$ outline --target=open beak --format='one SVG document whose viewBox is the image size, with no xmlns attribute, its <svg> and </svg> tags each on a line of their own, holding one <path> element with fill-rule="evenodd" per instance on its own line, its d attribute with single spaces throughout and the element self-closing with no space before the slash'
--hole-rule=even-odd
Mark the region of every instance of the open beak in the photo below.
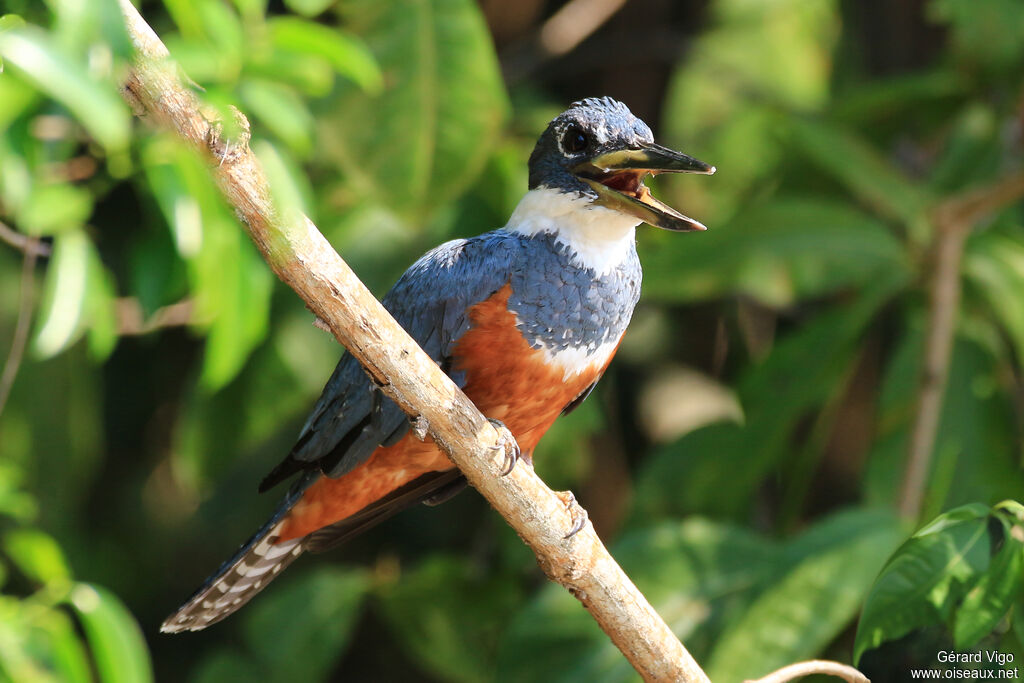
<svg viewBox="0 0 1024 683">
<path fill-rule="evenodd" d="M 642 182 L 646 174 L 671 173 L 684 173 L 715 174 L 715 167 L 681 153 L 651 142 L 638 149 L 617 150 L 598 155 L 572 168 L 574 175 L 592 187 L 599 196 L 598 204 L 632 215 L 653 226 L 672 231 L 690 231 L 707 229 L 703 224 L 682 214 L 652 196 L 649 189 Z"/>
</svg>

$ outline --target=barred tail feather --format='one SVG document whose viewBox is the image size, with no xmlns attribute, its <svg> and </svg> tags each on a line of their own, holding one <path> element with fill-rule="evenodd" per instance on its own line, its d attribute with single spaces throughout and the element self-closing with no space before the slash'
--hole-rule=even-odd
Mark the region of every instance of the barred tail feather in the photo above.
<svg viewBox="0 0 1024 683">
<path fill-rule="evenodd" d="M 283 570 L 302 554 L 307 545 L 307 538 L 297 538 L 277 543 L 286 515 L 304 491 L 317 477 L 308 475 L 297 482 L 272 518 L 203 584 L 187 602 L 163 622 L 160 632 L 171 633 L 201 630 L 225 618 L 246 604 Z"/>
</svg>

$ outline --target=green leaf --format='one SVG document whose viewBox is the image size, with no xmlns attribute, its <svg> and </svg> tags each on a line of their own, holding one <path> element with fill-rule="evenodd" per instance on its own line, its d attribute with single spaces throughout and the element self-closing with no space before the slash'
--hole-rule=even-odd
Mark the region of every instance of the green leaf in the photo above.
<svg viewBox="0 0 1024 683">
<path fill-rule="evenodd" d="M 895 552 L 876 579 L 866 600 L 858 627 L 854 647 L 854 662 L 858 661 L 865 651 L 877 647 L 884 642 L 897 639 L 916 629 L 945 620 L 989 565 L 988 506 L 974 504 L 960 507 L 941 515 L 919 531 Z"/>
<path fill-rule="evenodd" d="M 837 3 L 831 0 L 776 0 L 772 2 L 749 2 L 745 0 L 723 0 L 710 5 L 713 16 L 710 28 L 703 30 L 670 81 L 663 114 L 668 142 L 722 169 L 712 182 L 686 182 L 686 193 L 671 198 L 686 201 L 685 210 L 705 220 L 709 226 L 726 219 L 749 199 L 754 185 L 774 181 L 780 163 L 788 156 L 783 137 L 791 112 L 816 112 L 828 101 L 834 49 L 840 23 Z"/>
<path fill-rule="evenodd" d="M 969 191 L 979 184 L 989 185 L 1002 172 L 1005 155 L 1005 142 L 1002 137 L 1000 116 L 994 107 L 987 103 L 974 102 L 967 106 L 950 122 L 951 130 L 945 137 L 941 155 L 933 165 L 928 177 L 928 184 L 935 195 L 950 195 L 959 191 Z"/>
<path fill-rule="evenodd" d="M 65 183 L 35 185 L 25 204 L 18 213 L 19 223 L 27 233 L 34 235 L 45 235 L 80 228 L 92 213 L 92 198 L 87 190 Z"/>
<path fill-rule="evenodd" d="M 520 601 L 518 584 L 513 578 L 482 571 L 466 560 L 448 556 L 435 556 L 426 560 L 413 570 L 402 573 L 399 580 L 382 588 L 377 594 L 382 614 L 404 648 L 424 670 L 443 680 L 467 682 L 492 680 L 495 655 L 508 621 Z"/>
<path fill-rule="evenodd" d="M 89 659 L 82 641 L 71 620 L 66 613 L 56 610 L 50 610 L 41 618 L 33 619 L 38 628 L 45 631 L 48 651 L 47 657 L 58 680 L 64 683 L 91 683 L 93 679 Z"/>
<path fill-rule="evenodd" d="M 325 568 L 302 577 L 300 581 L 280 586 L 257 601 L 246 611 L 244 628 L 246 643 L 271 679 L 304 681 L 322 679 L 334 663 L 344 652 L 360 610 L 368 583 L 368 576 L 362 571 Z"/>
<path fill-rule="evenodd" d="M 3 542 L 4 552 L 10 557 L 19 571 L 32 581 L 44 584 L 70 580 L 70 571 L 60 547 L 52 537 L 40 531 L 32 529 L 16 529 L 5 534 Z"/>
<path fill-rule="evenodd" d="M 312 17 L 321 13 L 334 4 L 336 0 L 285 0 L 284 4 L 292 11 L 307 17 Z"/>
<path fill-rule="evenodd" d="M 955 49 L 968 61 L 978 63 L 988 67 L 1017 69 L 1024 52 L 1024 6 L 1015 0 L 934 0 L 928 6 L 930 17 L 949 25 Z"/>
<path fill-rule="evenodd" d="M 708 641 L 708 627 L 745 608 L 746 602 L 772 576 L 781 556 L 775 543 L 744 530 L 699 519 L 665 523 L 627 533 L 611 550 L 626 572 L 679 637 L 684 638 L 690 647 Z M 635 672 L 576 599 L 559 586 L 547 585 L 512 621 L 501 639 L 497 669 L 498 681 L 546 681 L 569 682 L 633 680 Z"/>
<path fill-rule="evenodd" d="M 59 233 L 54 243 L 54 254 L 48 269 L 39 328 L 33 344 L 34 351 L 41 359 L 53 356 L 76 342 L 88 327 L 90 333 L 90 349 L 96 357 L 103 358 L 112 350 L 117 340 L 116 297 L 112 277 L 104 267 L 94 246 L 82 229 Z"/>
<path fill-rule="evenodd" d="M 712 681 L 734 681 L 763 676 L 789 663 L 813 658 L 842 631 L 855 615 L 874 576 L 892 551 L 905 537 L 900 524 L 892 515 L 869 510 L 858 510 L 837 515 L 819 523 L 807 535 L 811 540 L 798 539 L 793 545 L 794 550 L 802 546 L 809 549 L 781 579 L 772 583 L 737 621 L 730 625 L 720 637 L 707 663 L 706 670 Z"/>
<path fill-rule="evenodd" d="M 792 197 L 778 199 L 743 210 L 730 221 L 692 239 L 664 239 L 659 236 L 641 241 L 643 262 L 645 267 L 644 294 L 670 301 L 699 301 L 743 293 L 770 306 L 786 307 L 804 299 L 820 297 L 842 288 L 864 286 L 884 273 L 911 272 L 901 245 L 881 222 L 844 203 Z"/>
<path fill-rule="evenodd" d="M 321 24 L 292 17 L 275 17 L 267 22 L 275 48 L 280 51 L 319 56 L 327 60 L 336 72 L 350 79 L 368 93 L 375 94 L 381 92 L 383 85 L 383 76 L 367 46 L 356 37 Z"/>
<path fill-rule="evenodd" d="M 1020 292 L 1024 291 L 1024 243 L 1021 239 L 995 233 L 984 233 L 969 241 L 964 259 L 963 270 L 969 285 L 975 288 L 1011 339 L 1018 359 L 1024 359 L 1024 307 L 1020 306 L 1018 299 Z"/>
<path fill-rule="evenodd" d="M 25 22 L 23 18 L 15 14 L 7 14 L 0 16 L 0 32 L 1 32 L 25 26 Z M 0 60 L 0 74 L 2 74 L 4 65 L 2 57 Z M 1 130 L 4 126 L 0 125 Z"/>
<path fill-rule="evenodd" d="M 152 666 L 146 644 L 136 621 L 116 596 L 104 588 L 91 584 L 79 583 L 72 589 L 70 603 L 78 616 L 90 648 L 99 678 L 103 683 L 145 683 L 153 680 Z"/>
<path fill-rule="evenodd" d="M 270 186 L 275 209 L 279 215 L 297 217 L 302 214 L 310 215 L 311 197 L 312 191 L 301 167 L 293 162 L 288 156 L 272 144 L 263 140 L 258 140 L 252 143 L 252 148 L 265 172 Z"/>
<path fill-rule="evenodd" d="M 1021 526 L 1014 526 L 1014 520 L 996 512 L 995 517 L 1001 524 L 1003 533 L 1002 546 L 976 584 L 968 593 L 957 610 L 953 626 L 954 642 L 957 650 L 967 650 L 973 647 L 983 638 L 991 633 L 1013 605 L 1021 591 L 1024 574 L 1024 543 L 1021 539 Z"/>
<path fill-rule="evenodd" d="M 908 224 L 918 220 L 932 200 L 929 194 L 920 186 L 914 183 L 866 142 L 847 130 L 836 127 L 824 122 L 807 119 L 792 119 L 790 139 L 796 152 L 803 154 L 807 160 L 821 170 L 831 175 L 854 196 L 886 218 L 896 219 Z"/>
<path fill-rule="evenodd" d="M 131 43 L 128 36 L 123 16 L 116 0 L 92 0 L 84 3 L 72 2 L 58 2 L 48 3 L 54 14 L 54 19 L 50 30 L 58 45 L 72 55 L 96 57 L 102 51 L 108 51 L 119 57 L 129 57 L 131 53 Z"/>
<path fill-rule="evenodd" d="M 477 4 L 469 0 L 425 0 L 414 3 L 383 3 L 372 0 L 354 0 L 344 5 L 344 14 L 352 31 L 365 40 L 387 78 L 383 92 L 375 98 L 353 89 L 347 89 L 335 107 L 338 119 L 322 131 L 324 149 L 337 156 L 352 192 L 423 222 L 425 211 L 442 205 L 473 181 L 489 155 L 506 114 L 507 101 L 490 36 Z"/>
<path fill-rule="evenodd" d="M 1024 476 L 1019 465 L 1019 452 L 1013 442 L 1015 430 L 1012 404 L 1009 397 L 998 391 L 1000 368 L 990 352 L 962 336 L 955 340 L 926 492 L 925 515 L 930 516 L 943 509 L 975 501 L 993 502 L 1019 494 L 1024 486 Z M 924 320 L 915 319 L 904 337 L 895 347 L 885 372 L 878 408 L 878 435 L 868 459 L 864 480 L 865 496 L 875 505 L 893 505 L 900 494 L 899 485 L 902 480 L 910 431 L 917 403 L 924 344 Z"/>
<path fill-rule="evenodd" d="M 39 99 L 38 93 L 31 86 L 13 78 L 0 78 L 0 101 L 4 101 L 4 106 L 0 110 L 0 131 L 5 131 L 20 117 L 32 108 Z M 0 151 L 0 160 L 5 155 Z"/>
<path fill-rule="evenodd" d="M 209 333 L 201 381 L 206 389 L 217 390 L 235 377 L 254 348 L 266 336 L 273 277 L 217 191 L 205 166 L 193 152 L 174 140 L 158 138 L 144 148 L 142 158 L 145 171 L 162 212 L 172 228 L 178 250 L 188 263 L 189 284 L 195 301 L 194 319 L 196 328 Z"/>
<path fill-rule="evenodd" d="M 55 355 L 75 342 L 83 331 L 86 305 L 90 255 L 93 246 L 83 231 L 77 230 L 59 234 L 54 241 L 53 256 L 48 267 L 38 330 L 33 343 L 33 349 L 39 357 L 45 358 Z"/>
<path fill-rule="evenodd" d="M 277 83 L 250 78 L 241 85 L 241 95 L 246 106 L 264 125 L 298 154 L 305 156 L 311 151 L 314 119 L 304 102 L 291 87 Z"/>
<path fill-rule="evenodd" d="M 66 56 L 54 45 L 46 34 L 32 27 L 0 32 L 0 55 L 5 61 L 5 66 L 13 66 L 35 86 L 62 104 L 77 117 L 95 139 L 109 151 L 123 150 L 127 145 L 130 133 L 130 118 L 127 108 L 111 85 L 98 82 L 87 73 L 81 63 Z"/>
<path fill-rule="evenodd" d="M 212 319 L 209 329 L 201 381 L 206 389 L 217 390 L 235 377 L 252 351 L 266 335 L 273 280 L 264 262 L 240 229 L 234 224 L 213 224 L 207 234 L 207 243 L 195 264 L 194 272 L 197 298 L 197 311 L 210 312 Z"/>
<path fill-rule="evenodd" d="M 672 513 L 681 514 L 711 510 L 735 514 L 750 504 L 755 489 L 789 451 L 788 440 L 799 420 L 843 388 L 842 382 L 858 353 L 861 334 L 881 306 L 904 285 L 906 275 L 897 271 L 880 276 L 853 304 L 834 308 L 822 313 L 776 344 L 771 353 L 761 364 L 750 367 L 739 382 L 738 393 L 747 420 L 744 425 L 716 424 L 693 431 L 676 442 L 657 451 L 638 476 L 633 518 Z"/>
</svg>

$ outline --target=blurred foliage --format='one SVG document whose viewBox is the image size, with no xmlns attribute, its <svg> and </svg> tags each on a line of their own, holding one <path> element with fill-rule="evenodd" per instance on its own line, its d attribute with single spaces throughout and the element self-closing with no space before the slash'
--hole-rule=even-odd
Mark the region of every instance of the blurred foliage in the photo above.
<svg viewBox="0 0 1024 683">
<path fill-rule="evenodd" d="M 661 140 L 718 166 L 714 178 L 657 179 L 657 193 L 713 228 L 700 236 L 640 231 L 645 293 L 620 355 L 593 399 L 554 427 L 536 453 L 537 468 L 553 487 L 575 489 L 617 558 L 717 682 L 759 676 L 793 660 L 821 656 L 858 662 L 873 679 L 900 680 L 912 666 L 932 666 L 938 649 L 997 649 L 1024 658 L 1021 517 L 1024 451 L 1024 210 L 1020 202 L 992 214 L 968 237 L 960 276 L 963 290 L 949 375 L 919 531 L 895 517 L 919 391 L 934 237 L 932 210 L 941 201 L 1022 171 L 1024 4 L 1014 0 L 931 0 L 892 4 L 831 0 L 715 0 L 677 4 L 635 0 L 566 58 L 521 57 L 557 2 L 492 3 L 467 0 L 284 0 L 153 0 L 141 7 L 207 105 L 230 126 L 229 104 L 251 116 L 253 142 L 282 204 L 306 210 L 371 288 L 381 294 L 416 256 L 436 242 L 501 226 L 525 188 L 527 156 L 544 123 L 574 98 L 603 93 L 621 98 L 653 124 Z M 472 493 L 432 511 L 410 511 L 328 557 L 304 559 L 242 613 L 199 635 L 160 637 L 158 622 L 265 517 L 273 502 L 255 497 L 256 482 L 287 448 L 340 352 L 291 293 L 276 283 L 212 184 L 205 164 L 170 136 L 133 119 L 116 88 L 131 49 L 115 1 L 6 0 L 0 27 L 0 222 L 53 248 L 24 281 L 21 251 L 0 244 L 0 339 L 12 340 L 24 297 L 33 315 L 28 350 L 0 419 L 0 678 L 22 681 L 268 680 L 621 681 L 637 677 L 571 595 L 542 581 L 528 550 Z"/>
</svg>

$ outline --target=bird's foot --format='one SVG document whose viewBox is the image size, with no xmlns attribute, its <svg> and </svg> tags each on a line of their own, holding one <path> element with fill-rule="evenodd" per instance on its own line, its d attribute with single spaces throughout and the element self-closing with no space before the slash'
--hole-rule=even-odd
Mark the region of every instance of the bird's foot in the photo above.
<svg viewBox="0 0 1024 683">
<path fill-rule="evenodd" d="M 566 540 L 570 539 L 582 530 L 586 525 L 589 519 L 587 511 L 577 501 L 572 491 L 554 492 L 566 507 L 572 522 L 572 526 L 569 531 L 562 539 Z"/>
<path fill-rule="evenodd" d="M 492 450 L 504 450 L 505 459 L 501 473 L 503 477 L 511 473 L 520 458 L 524 457 L 518 444 L 515 438 L 511 432 L 503 422 L 497 419 L 487 418 L 491 424 L 499 434 L 499 440 L 497 444 L 491 447 Z"/>
</svg>

